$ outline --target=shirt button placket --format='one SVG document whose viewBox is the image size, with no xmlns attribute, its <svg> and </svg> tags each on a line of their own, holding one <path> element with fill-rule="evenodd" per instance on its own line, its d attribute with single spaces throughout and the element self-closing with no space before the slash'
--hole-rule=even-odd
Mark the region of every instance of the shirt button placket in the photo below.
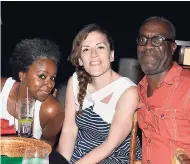
<svg viewBox="0 0 190 164">
<path fill-rule="evenodd" d="M 146 127 L 146 129 L 149 129 L 149 124 L 147 122 Z M 151 141 L 151 139 L 148 139 L 148 145 L 150 145 Z M 150 160 L 147 160 L 147 164 L 150 164 L 151 163 Z M 150 107 L 148 107 L 148 111 L 150 112 Z"/>
<path fill-rule="evenodd" d="M 148 142 L 150 146 L 151 140 L 152 139 L 148 139 Z"/>
<path fill-rule="evenodd" d="M 148 139 L 148 145 L 149 147 L 151 143 L 151 139 Z M 149 160 L 147 160 L 147 164 L 150 164 L 152 162 Z"/>
</svg>

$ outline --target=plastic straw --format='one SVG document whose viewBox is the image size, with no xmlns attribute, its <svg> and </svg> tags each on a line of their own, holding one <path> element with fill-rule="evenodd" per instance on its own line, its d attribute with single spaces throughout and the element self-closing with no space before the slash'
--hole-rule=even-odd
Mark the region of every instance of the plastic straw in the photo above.
<svg viewBox="0 0 190 164">
<path fill-rule="evenodd" d="M 28 86 L 27 88 L 27 114 L 29 111 L 29 106 L 28 93 Z"/>
</svg>

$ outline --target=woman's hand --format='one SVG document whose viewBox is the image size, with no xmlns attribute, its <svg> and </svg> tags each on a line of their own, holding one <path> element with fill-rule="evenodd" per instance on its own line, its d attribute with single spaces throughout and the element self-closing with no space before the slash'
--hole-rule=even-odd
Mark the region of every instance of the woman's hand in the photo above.
<svg viewBox="0 0 190 164">
<path fill-rule="evenodd" d="M 180 154 L 178 157 L 179 162 L 181 162 L 181 164 L 190 164 L 190 159 L 187 154 Z"/>
</svg>

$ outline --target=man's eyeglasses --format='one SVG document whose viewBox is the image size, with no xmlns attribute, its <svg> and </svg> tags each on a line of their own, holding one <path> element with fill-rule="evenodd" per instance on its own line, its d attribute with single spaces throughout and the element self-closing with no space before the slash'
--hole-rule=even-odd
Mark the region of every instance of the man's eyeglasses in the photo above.
<svg viewBox="0 0 190 164">
<path fill-rule="evenodd" d="M 153 36 L 152 38 L 143 36 L 139 36 L 141 37 L 137 37 L 136 41 L 138 46 L 145 46 L 150 38 L 151 42 L 151 44 L 155 46 L 156 47 L 158 47 L 162 45 L 164 41 L 168 41 L 173 42 L 175 41 L 172 39 L 167 38 L 162 36 Z"/>
</svg>

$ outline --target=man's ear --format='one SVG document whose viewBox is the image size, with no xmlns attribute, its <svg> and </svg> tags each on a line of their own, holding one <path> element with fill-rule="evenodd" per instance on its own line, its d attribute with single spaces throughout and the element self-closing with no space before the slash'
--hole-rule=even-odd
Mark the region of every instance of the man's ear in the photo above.
<svg viewBox="0 0 190 164">
<path fill-rule="evenodd" d="M 25 72 L 19 72 L 19 78 L 21 82 L 24 81 L 26 74 Z"/>
<path fill-rule="evenodd" d="M 110 58 L 110 62 L 113 62 L 114 60 L 114 51 L 115 50 L 111 51 Z"/>
<path fill-rule="evenodd" d="M 82 62 L 81 58 L 77 59 L 79 60 L 79 65 L 82 66 L 83 66 L 83 62 Z"/>
<path fill-rule="evenodd" d="M 177 44 L 176 43 L 172 43 L 172 56 L 174 54 L 177 47 Z"/>
</svg>

